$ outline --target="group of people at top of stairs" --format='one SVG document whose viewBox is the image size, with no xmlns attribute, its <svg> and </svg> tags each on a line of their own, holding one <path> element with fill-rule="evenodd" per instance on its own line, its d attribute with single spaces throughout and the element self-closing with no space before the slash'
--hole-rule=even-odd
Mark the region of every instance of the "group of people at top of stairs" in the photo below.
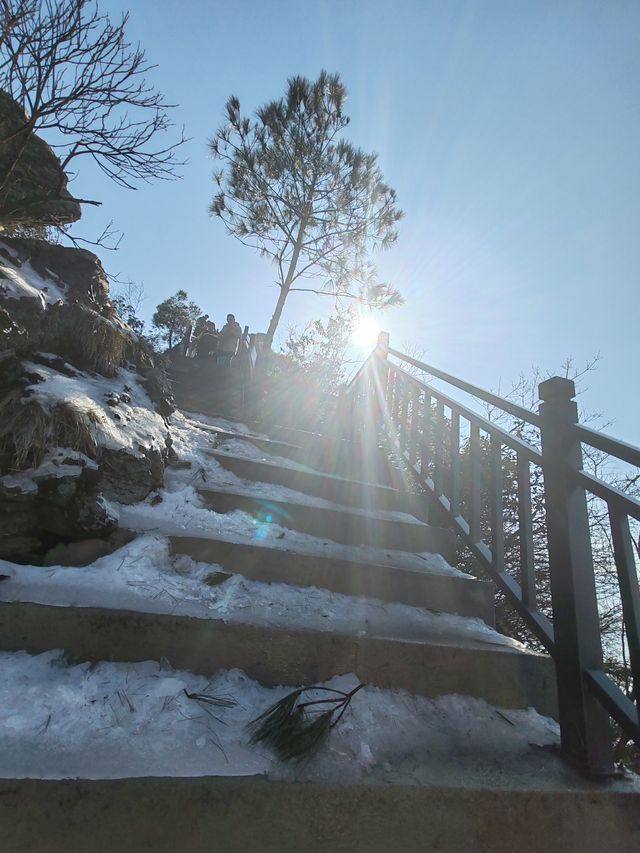
<svg viewBox="0 0 640 853">
<path fill-rule="evenodd" d="M 248 328 L 246 326 L 244 334 L 233 314 L 228 314 L 224 325 L 218 330 L 214 322 L 206 314 L 197 318 L 194 327 L 188 329 L 185 338 L 185 353 L 186 357 L 209 358 L 215 359 L 218 363 L 230 366 L 232 360 L 242 348 L 247 346 Z"/>
</svg>

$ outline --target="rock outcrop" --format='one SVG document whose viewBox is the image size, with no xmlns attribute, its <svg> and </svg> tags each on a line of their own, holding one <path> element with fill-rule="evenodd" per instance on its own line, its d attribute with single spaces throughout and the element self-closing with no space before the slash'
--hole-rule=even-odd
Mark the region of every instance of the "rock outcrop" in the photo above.
<svg viewBox="0 0 640 853">
<path fill-rule="evenodd" d="M 81 215 L 80 205 L 67 190 L 67 177 L 57 157 L 49 145 L 32 132 L 28 126 L 28 118 L 20 106 L 7 93 L 0 90 L 0 229 L 22 225 L 64 225 L 77 221 Z"/>
<path fill-rule="evenodd" d="M 92 538 L 103 538 L 117 530 L 117 520 L 110 515 L 97 489 L 99 473 L 97 464 L 71 452 L 59 451 L 36 471 L 0 477 L 0 558 L 23 563 L 37 564 L 42 562 L 47 551 L 59 543 L 65 543 Z"/>
<path fill-rule="evenodd" d="M 51 552 L 70 562 L 111 548 L 118 521 L 109 513 L 105 499 L 125 503 L 137 502 L 162 485 L 165 465 L 172 453 L 166 420 L 173 410 L 171 392 L 163 368 L 146 344 L 118 317 L 109 299 L 107 279 L 98 258 L 86 251 L 49 244 L 42 240 L 0 238 L 0 558 L 36 564 L 59 558 L 46 556 Z"/>
<path fill-rule="evenodd" d="M 64 295 L 65 301 L 81 303 L 97 309 L 104 309 L 109 303 L 109 288 L 107 276 L 98 257 L 88 250 L 65 246 L 38 239 L 4 236 L 0 234 L 0 260 L 12 265 L 19 271 L 25 264 L 43 280 L 49 279 L 59 287 Z"/>
<path fill-rule="evenodd" d="M 0 91 L 0 557 L 22 563 L 87 562 L 117 546 L 117 520 L 108 509 L 108 500 L 131 504 L 163 485 L 165 463 L 173 456 L 166 420 L 173 410 L 171 391 L 163 368 L 151 350 L 117 314 L 109 296 L 108 280 L 99 259 L 89 251 L 53 244 L 41 239 L 5 236 L 6 227 L 67 224 L 80 218 L 80 206 L 66 190 L 67 179 L 52 149 L 25 128 L 27 118 L 14 101 Z"/>
</svg>

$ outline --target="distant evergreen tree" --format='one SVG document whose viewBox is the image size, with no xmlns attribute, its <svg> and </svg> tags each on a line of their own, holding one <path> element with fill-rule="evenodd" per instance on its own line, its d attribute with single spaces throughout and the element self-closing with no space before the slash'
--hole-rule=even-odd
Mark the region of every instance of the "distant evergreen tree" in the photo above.
<svg viewBox="0 0 640 853">
<path fill-rule="evenodd" d="M 170 350 L 184 335 L 189 325 L 194 323 L 196 319 L 203 311 L 193 302 L 188 300 L 188 293 L 181 288 L 175 295 L 165 300 L 158 305 L 152 317 L 153 326 L 159 330 L 161 340 L 165 341 Z"/>
<path fill-rule="evenodd" d="M 215 177 L 219 190 L 211 203 L 211 214 L 220 217 L 232 235 L 272 259 L 277 269 L 278 299 L 266 336 L 271 345 L 289 292 L 300 291 L 354 298 L 377 308 L 401 303 L 402 299 L 396 288 L 378 281 L 370 257 L 371 250 L 390 247 L 397 237 L 396 226 L 403 214 L 396 204 L 396 192 L 384 182 L 375 154 L 367 154 L 337 138 L 350 120 L 342 113 L 347 91 L 338 76 L 322 71 L 315 83 L 299 76 L 290 79 L 284 97 L 257 109 L 255 121 L 241 115 L 239 100 L 232 96 L 226 104 L 226 121 L 211 142 L 211 153 L 224 164 Z M 302 277 L 317 279 L 317 287 L 293 286 Z"/>
</svg>

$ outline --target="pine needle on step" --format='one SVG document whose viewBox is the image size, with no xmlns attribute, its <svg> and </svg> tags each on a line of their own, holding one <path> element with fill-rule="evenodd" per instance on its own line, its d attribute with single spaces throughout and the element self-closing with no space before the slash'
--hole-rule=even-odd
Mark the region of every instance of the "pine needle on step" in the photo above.
<svg viewBox="0 0 640 853">
<path fill-rule="evenodd" d="M 250 740 L 251 744 L 263 743 L 271 747 L 282 761 L 300 760 L 312 754 L 319 749 L 326 739 L 331 729 L 339 722 L 354 696 L 365 685 L 359 684 L 356 688 L 348 693 L 330 688 L 326 688 L 316 685 L 304 688 L 299 688 L 288 694 L 248 724 L 252 734 Z M 314 699 L 299 703 L 302 694 L 314 691 L 324 691 L 336 694 L 330 698 Z"/>
</svg>

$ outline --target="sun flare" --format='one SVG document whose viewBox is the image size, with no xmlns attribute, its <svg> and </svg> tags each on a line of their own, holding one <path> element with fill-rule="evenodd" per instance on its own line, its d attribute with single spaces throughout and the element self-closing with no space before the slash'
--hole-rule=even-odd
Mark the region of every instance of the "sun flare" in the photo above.
<svg viewBox="0 0 640 853">
<path fill-rule="evenodd" d="M 359 348 L 371 350 L 375 347 L 380 329 L 376 322 L 370 316 L 362 316 L 352 334 L 352 343 Z"/>
</svg>

